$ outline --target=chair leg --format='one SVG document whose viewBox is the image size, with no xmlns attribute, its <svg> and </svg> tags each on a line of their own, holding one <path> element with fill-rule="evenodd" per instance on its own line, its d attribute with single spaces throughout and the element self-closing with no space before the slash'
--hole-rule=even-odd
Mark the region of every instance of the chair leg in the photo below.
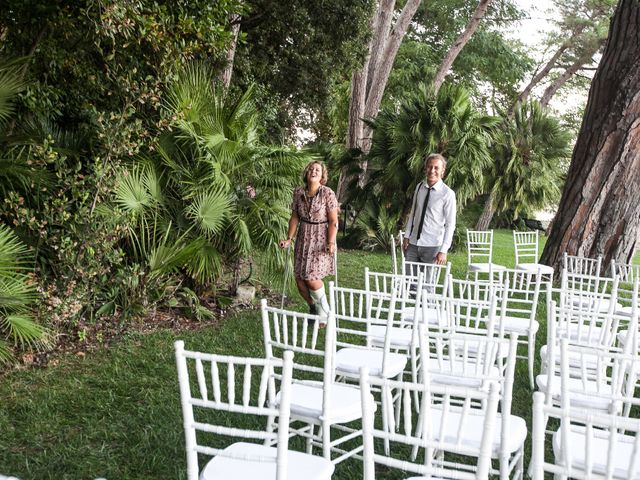
<svg viewBox="0 0 640 480">
<path fill-rule="evenodd" d="M 306 453 L 311 455 L 313 452 L 313 439 L 315 432 L 315 427 L 313 424 L 309 424 L 309 435 L 306 440 Z"/>
<path fill-rule="evenodd" d="M 266 432 L 269 434 L 273 433 L 274 429 L 275 421 L 275 416 L 271 415 L 267 418 Z M 270 446 L 269 440 L 265 438 L 264 445 L 266 446 Z"/>
<path fill-rule="evenodd" d="M 528 367 L 529 373 L 530 387 L 533 392 L 535 387 L 534 382 L 534 370 L 535 348 L 535 335 L 530 335 L 528 339 L 527 350 Z"/>
</svg>

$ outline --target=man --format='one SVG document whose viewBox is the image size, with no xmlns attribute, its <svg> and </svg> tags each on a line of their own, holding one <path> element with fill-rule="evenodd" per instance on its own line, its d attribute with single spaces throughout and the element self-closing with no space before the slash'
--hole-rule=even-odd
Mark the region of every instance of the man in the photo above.
<svg viewBox="0 0 640 480">
<path fill-rule="evenodd" d="M 419 183 L 414 193 L 411 210 L 405 228 L 405 235 L 403 246 L 406 261 L 437 264 L 442 265 L 447 262 L 447 253 L 451 245 L 456 221 L 456 202 L 455 193 L 442 181 L 446 168 L 446 159 L 442 155 L 433 153 L 426 157 L 424 166 L 425 180 Z"/>
</svg>

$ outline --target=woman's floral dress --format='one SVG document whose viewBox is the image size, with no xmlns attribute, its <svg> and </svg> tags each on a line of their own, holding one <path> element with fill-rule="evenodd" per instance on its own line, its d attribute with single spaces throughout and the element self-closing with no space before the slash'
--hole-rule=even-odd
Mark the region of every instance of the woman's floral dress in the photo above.
<svg viewBox="0 0 640 480">
<path fill-rule="evenodd" d="M 296 212 L 299 222 L 295 245 L 295 254 L 294 271 L 296 278 L 307 280 L 320 280 L 329 275 L 335 274 L 335 268 L 332 255 L 327 252 L 328 220 L 328 212 L 338 208 L 338 204 L 335 194 L 329 187 L 320 186 L 315 196 L 307 198 L 304 187 L 297 187 L 294 192 L 292 206 L 292 210 Z"/>
</svg>

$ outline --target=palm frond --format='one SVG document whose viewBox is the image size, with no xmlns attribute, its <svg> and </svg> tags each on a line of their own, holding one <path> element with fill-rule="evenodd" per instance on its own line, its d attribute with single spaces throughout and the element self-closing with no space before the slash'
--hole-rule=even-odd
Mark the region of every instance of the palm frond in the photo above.
<svg viewBox="0 0 640 480">
<path fill-rule="evenodd" d="M 215 190 L 202 193 L 195 197 L 190 205 L 188 205 L 185 212 L 187 217 L 193 220 L 200 230 L 207 234 L 216 235 L 220 233 L 225 220 L 229 216 L 230 210 L 230 203 L 228 195 L 224 192 L 219 190 Z"/>
</svg>

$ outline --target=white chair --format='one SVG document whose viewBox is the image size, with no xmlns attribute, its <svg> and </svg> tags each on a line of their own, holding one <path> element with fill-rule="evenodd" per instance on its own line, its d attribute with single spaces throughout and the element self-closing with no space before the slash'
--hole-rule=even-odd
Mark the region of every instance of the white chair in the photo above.
<svg viewBox="0 0 640 480">
<path fill-rule="evenodd" d="M 544 395 L 540 392 L 535 392 L 533 398 L 533 420 L 531 469 L 533 480 L 544 480 L 545 473 L 552 474 L 555 478 L 628 480 L 640 478 L 640 420 L 571 407 L 566 404 L 561 407 L 546 405 Z M 547 423 L 559 424 L 559 430 L 546 433 Z"/>
<path fill-rule="evenodd" d="M 522 270 L 532 273 L 539 273 L 543 278 L 549 289 L 552 286 L 554 273 L 554 269 L 550 266 L 539 263 L 539 241 L 538 230 L 521 232 L 513 230 L 513 234 L 515 254 L 515 269 Z"/>
<path fill-rule="evenodd" d="M 308 314 L 288 311 L 268 306 L 266 300 L 262 300 L 261 305 L 265 352 L 268 359 L 277 358 L 288 350 L 295 352 L 296 356 L 293 366 L 294 374 L 291 398 L 291 435 L 297 435 L 306 439 L 307 453 L 312 453 L 315 446 L 321 448 L 323 457 L 335 464 L 361 452 L 363 446 L 358 442 L 347 443 L 361 437 L 361 418 L 360 397 L 359 388 L 335 382 L 335 318 L 330 314 L 325 329 L 318 329 L 318 321 L 309 327 L 308 317 L 317 318 Z"/>
<path fill-rule="evenodd" d="M 536 318 L 541 286 L 542 275 L 538 272 L 526 270 L 508 269 L 504 273 L 504 288 L 495 290 L 498 297 L 499 309 L 496 313 L 498 327 L 506 334 L 513 333 L 518 336 L 518 342 L 526 346 L 526 355 L 517 357 L 527 359 L 530 385 L 534 389 L 534 368 L 536 335 L 539 329 L 539 323 Z M 504 300 L 499 297 L 505 295 Z"/>
<path fill-rule="evenodd" d="M 436 333 L 425 330 L 425 334 L 420 337 L 421 346 L 420 353 L 421 366 L 420 373 L 424 373 L 432 385 L 438 384 L 487 391 L 488 385 L 494 383 L 499 385 L 500 399 L 500 409 L 496 421 L 496 433 L 492 441 L 491 457 L 499 460 L 499 471 L 491 471 L 499 474 L 501 479 L 520 478 L 523 472 L 524 445 L 527 434 L 527 428 L 525 420 L 511 413 L 517 344 L 517 338 L 513 333 L 507 339 L 490 336 Z"/>
<path fill-rule="evenodd" d="M 483 231 L 477 231 L 467 230 L 467 279 L 472 273 L 474 276 L 474 280 L 477 281 L 480 279 L 480 274 L 487 274 L 489 280 L 492 281 L 494 274 L 498 274 L 507 267 L 493 263 L 493 230 Z"/>
<path fill-rule="evenodd" d="M 304 478 L 330 479 L 335 467 L 328 460 L 303 453 L 288 450 L 288 429 L 292 374 L 293 352 L 286 352 L 283 360 L 235 357 L 188 351 L 184 349 L 184 341 L 175 341 L 175 349 L 184 426 L 187 457 L 187 474 L 189 480 L 270 478 L 279 480 Z M 278 431 L 251 428 L 256 426 L 248 419 L 253 416 L 271 418 L 278 417 Z M 236 442 L 226 446 L 215 440 L 217 436 L 249 439 L 254 442 Z M 213 456 L 200 470 L 198 462 L 198 455 Z M 280 384 L 280 403 L 276 405 L 275 392 L 277 378 Z M 254 443 L 256 439 L 267 444 Z M 212 411 L 224 412 L 216 415 Z M 277 447 L 267 446 L 276 443 Z"/>
<path fill-rule="evenodd" d="M 419 275 L 422 274 L 421 284 L 423 289 L 422 300 L 427 301 L 427 322 L 437 323 L 435 304 L 437 300 L 447 295 L 448 284 L 446 280 L 450 273 L 451 265 L 449 261 L 446 265 L 440 265 L 405 262 L 416 266 L 414 270 L 412 266 L 412 274 L 396 275 L 372 271 L 365 267 L 365 290 L 369 292 L 372 304 L 371 315 L 375 318 L 380 318 L 381 314 L 387 311 L 380 305 L 386 305 L 391 297 L 393 289 L 397 289 L 398 305 L 397 310 L 401 315 L 401 319 L 411 323 L 416 313 L 420 322 L 425 308 L 416 308 L 416 293 Z"/>
<path fill-rule="evenodd" d="M 604 312 L 611 312 L 620 311 L 621 307 L 617 300 L 619 279 L 617 276 L 613 278 L 588 275 L 586 274 L 572 273 L 563 268 L 561 275 L 560 290 L 559 288 L 561 306 L 569 306 L 576 309 Z"/>
<path fill-rule="evenodd" d="M 375 480 L 375 465 L 379 464 L 420 475 L 420 479 L 432 478 L 447 479 L 487 479 L 491 464 L 490 455 L 494 436 L 498 389 L 493 383 L 488 392 L 451 387 L 434 386 L 428 382 L 414 383 L 401 382 L 369 376 L 367 369 L 362 370 L 360 380 L 362 396 L 364 451 L 363 459 L 365 480 Z M 383 417 L 381 422 L 376 422 L 372 403 L 368 400 L 372 386 L 381 392 L 382 408 L 377 411 Z M 399 391 L 402 399 L 402 412 L 398 415 L 393 414 L 395 402 L 390 399 L 392 391 Z M 383 440 L 384 449 L 379 449 L 377 440 Z M 418 453 L 422 454 L 420 462 L 415 459 Z M 413 455 L 408 455 L 408 449 L 413 449 Z M 414 422 L 415 411 L 419 413 Z M 418 480 L 417 476 L 409 480 Z"/>
<path fill-rule="evenodd" d="M 581 346 L 587 346 L 595 350 L 622 351 L 619 340 L 623 331 L 625 338 L 630 328 L 629 318 L 610 312 L 602 312 L 590 310 L 578 309 L 572 306 L 562 306 L 554 301 L 549 301 L 547 308 L 547 343 L 540 348 L 541 368 L 541 373 L 547 373 L 548 366 L 550 345 L 558 343 L 562 338 L 567 338 L 570 344 Z M 631 342 L 630 347 L 635 343 Z M 560 361 L 556 356 L 556 361 Z"/>
<path fill-rule="evenodd" d="M 410 329 L 405 329 L 402 323 L 396 325 L 395 320 L 399 295 L 406 289 L 401 286 L 402 278 L 397 277 L 395 288 L 391 288 L 391 298 L 379 298 L 374 311 L 372 294 L 368 291 L 335 286 L 330 281 L 329 292 L 330 307 L 336 321 L 336 340 L 335 369 L 337 376 L 346 379 L 358 379 L 360 368 L 367 367 L 371 374 L 391 378 L 402 376 L 407 364 L 407 355 L 393 352 L 392 348 L 407 348 L 411 343 L 412 334 Z"/>
</svg>

